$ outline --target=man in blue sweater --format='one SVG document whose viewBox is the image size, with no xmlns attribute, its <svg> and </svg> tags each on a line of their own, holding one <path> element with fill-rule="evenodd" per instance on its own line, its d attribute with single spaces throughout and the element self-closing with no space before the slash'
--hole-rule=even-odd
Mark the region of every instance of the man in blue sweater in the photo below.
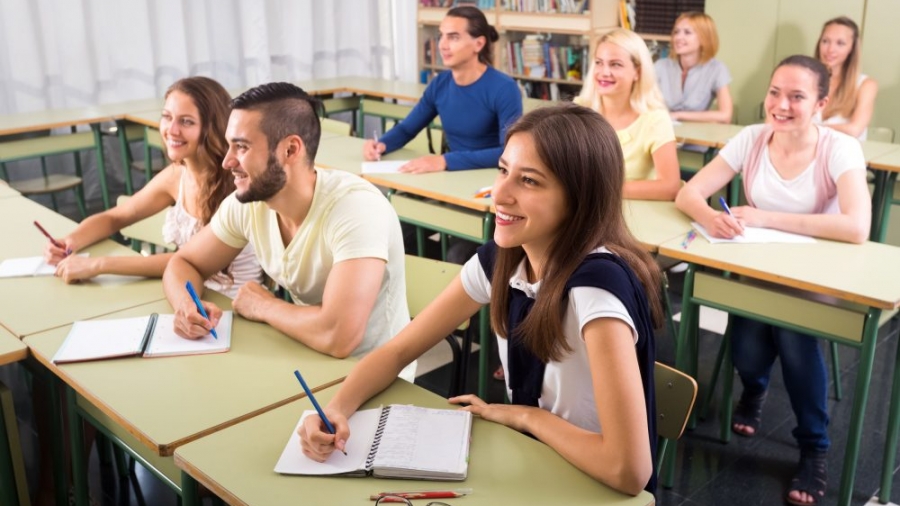
<svg viewBox="0 0 900 506">
<path fill-rule="evenodd" d="M 441 23 L 439 48 L 444 64 L 451 70 L 440 74 L 430 83 L 421 99 L 408 116 L 383 136 L 380 143 L 369 139 L 364 146 L 364 157 L 368 160 L 377 160 L 382 153 L 388 153 L 402 147 L 439 115 L 450 152 L 419 157 L 402 166 L 400 172 L 415 173 L 497 167 L 507 128 L 522 115 L 522 97 L 515 80 L 491 67 L 492 44 L 498 37 L 496 30 L 488 24 L 484 14 L 477 8 L 464 6 L 451 9 Z"/>
</svg>

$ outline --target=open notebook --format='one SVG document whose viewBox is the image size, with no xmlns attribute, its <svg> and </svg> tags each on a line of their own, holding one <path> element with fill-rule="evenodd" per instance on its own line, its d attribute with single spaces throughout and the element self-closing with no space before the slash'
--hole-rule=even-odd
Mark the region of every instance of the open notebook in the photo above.
<svg viewBox="0 0 900 506">
<path fill-rule="evenodd" d="M 471 412 L 449 409 L 435 409 L 404 405 L 390 405 L 384 407 L 358 411 L 349 420 L 351 435 L 347 442 L 346 455 L 335 450 L 325 463 L 316 462 L 303 455 L 297 430 L 305 417 L 317 412 L 310 410 L 304 412 L 275 467 L 275 471 L 282 474 L 367 476 L 371 474 L 376 477 L 433 480 L 464 480 L 467 475 L 472 416 Z"/>
<path fill-rule="evenodd" d="M 744 233 L 731 239 L 712 237 L 703 226 L 696 222 L 692 222 L 691 225 L 712 244 L 721 243 L 816 243 L 815 239 L 808 236 L 786 232 L 774 229 L 754 227 L 744 227 Z"/>
<path fill-rule="evenodd" d="M 225 311 L 216 327 L 218 339 L 209 334 L 197 340 L 191 340 L 180 337 L 174 332 L 174 315 L 168 314 L 121 319 L 78 321 L 74 323 L 65 341 L 53 358 L 54 363 L 59 364 L 135 356 L 150 357 L 203 354 L 228 352 L 230 347 L 233 312 Z"/>
<path fill-rule="evenodd" d="M 56 266 L 48 264 L 42 256 L 14 258 L 4 260 L 0 265 L 0 278 L 17 277 L 48 276 L 54 275 L 56 270 Z M 89 253 L 82 253 L 77 256 L 88 257 Z"/>
</svg>

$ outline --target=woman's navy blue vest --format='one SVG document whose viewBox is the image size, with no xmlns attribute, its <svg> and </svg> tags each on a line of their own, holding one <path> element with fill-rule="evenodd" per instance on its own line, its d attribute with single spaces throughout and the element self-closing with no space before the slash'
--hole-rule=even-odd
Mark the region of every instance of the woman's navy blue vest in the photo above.
<svg viewBox="0 0 900 506">
<path fill-rule="evenodd" d="M 587 256 L 567 281 L 564 292 L 566 298 L 572 288 L 585 286 L 599 288 L 610 292 L 622 302 L 632 319 L 638 334 L 636 352 L 645 398 L 651 453 L 654 471 L 645 489 L 655 494 L 657 479 L 655 470 L 657 437 L 655 426 L 656 419 L 654 370 L 655 364 L 655 342 L 650 309 L 643 286 L 628 265 L 616 255 L 605 253 L 594 253 Z M 545 364 L 528 349 L 517 334 L 516 329 L 532 308 L 534 301 L 522 291 L 511 286 L 509 295 L 507 363 L 508 371 L 507 381 L 512 393 L 511 403 L 537 407 L 542 389 Z M 497 246 L 493 240 L 478 248 L 479 261 L 488 280 L 492 282 Z"/>
</svg>

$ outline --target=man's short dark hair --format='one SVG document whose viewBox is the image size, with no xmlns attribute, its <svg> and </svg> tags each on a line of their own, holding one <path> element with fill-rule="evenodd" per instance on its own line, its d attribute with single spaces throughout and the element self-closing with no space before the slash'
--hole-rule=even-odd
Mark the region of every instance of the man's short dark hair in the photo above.
<svg viewBox="0 0 900 506">
<path fill-rule="evenodd" d="M 284 82 L 275 82 L 257 86 L 246 91 L 232 100 L 232 109 L 259 111 L 263 114 L 259 126 L 267 138 L 270 152 L 274 151 L 280 141 L 290 135 L 298 135 L 305 145 L 309 163 L 314 162 L 318 147 L 321 133 L 320 117 L 324 114 L 324 108 L 321 101 L 310 95 L 298 86 Z"/>
</svg>

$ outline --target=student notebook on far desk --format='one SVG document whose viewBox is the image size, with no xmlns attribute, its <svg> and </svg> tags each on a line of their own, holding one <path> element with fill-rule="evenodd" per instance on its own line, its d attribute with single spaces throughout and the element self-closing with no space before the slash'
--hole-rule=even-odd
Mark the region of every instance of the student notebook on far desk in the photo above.
<svg viewBox="0 0 900 506">
<path fill-rule="evenodd" d="M 275 467 L 275 471 L 280 474 L 366 476 L 409 479 L 462 481 L 467 475 L 472 417 L 470 412 L 452 409 L 437 409 L 403 405 L 390 405 L 378 408 L 358 411 L 349 418 L 351 436 L 347 442 L 345 455 L 338 451 L 333 452 L 324 463 L 315 462 L 302 454 L 297 429 L 305 417 L 317 413 L 311 410 L 304 412 Z"/>
<path fill-rule="evenodd" d="M 363 162 L 361 166 L 361 174 L 388 174 L 399 173 L 399 169 L 409 161 L 407 160 L 385 160 L 383 161 L 377 161 Z"/>
<path fill-rule="evenodd" d="M 12 258 L 4 260 L 0 265 L 0 278 L 17 277 L 50 276 L 54 275 L 56 271 L 56 266 L 48 264 L 42 256 L 36 256 L 32 257 Z M 88 257 L 89 253 L 82 253 L 77 255 L 83 257 Z"/>
<path fill-rule="evenodd" d="M 143 357 L 154 357 L 220 353 L 227 352 L 230 348 L 233 312 L 225 311 L 216 327 L 218 340 L 210 334 L 195 340 L 186 339 L 177 335 L 174 330 L 174 315 L 170 314 L 159 315 L 155 313 L 149 316 L 121 319 L 78 321 L 74 323 L 65 341 L 53 358 L 53 363 L 60 364 L 136 356 Z"/>
</svg>

